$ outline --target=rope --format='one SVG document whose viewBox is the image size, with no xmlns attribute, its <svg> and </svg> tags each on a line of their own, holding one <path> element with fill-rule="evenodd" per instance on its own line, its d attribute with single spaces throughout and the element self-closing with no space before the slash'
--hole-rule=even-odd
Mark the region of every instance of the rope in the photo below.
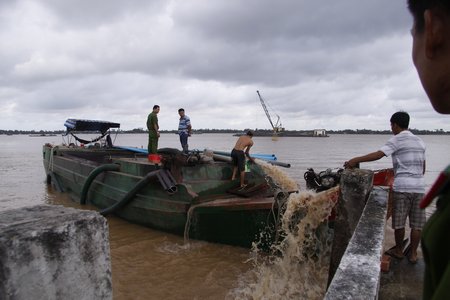
<svg viewBox="0 0 450 300">
<path fill-rule="evenodd" d="M 53 172 L 54 166 L 54 158 L 53 160 L 54 154 L 54 150 L 52 145 L 50 149 L 50 154 L 48 166 L 47 172 L 51 171 L 52 172 Z"/>
</svg>

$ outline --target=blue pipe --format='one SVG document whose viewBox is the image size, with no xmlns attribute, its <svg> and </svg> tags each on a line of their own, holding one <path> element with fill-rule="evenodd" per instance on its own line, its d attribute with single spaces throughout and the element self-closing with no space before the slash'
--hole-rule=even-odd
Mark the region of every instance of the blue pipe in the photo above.
<svg viewBox="0 0 450 300">
<path fill-rule="evenodd" d="M 277 160 L 275 154 L 252 154 L 249 156 L 261 159 L 270 160 Z M 217 151 L 213 150 L 212 152 L 215 154 L 227 156 L 231 156 L 231 152 L 221 151 Z"/>
<path fill-rule="evenodd" d="M 261 159 L 265 160 L 269 160 L 273 161 L 278 159 L 273 155 L 274 156 L 270 155 L 254 154 L 249 155 L 252 157 Z"/>
<path fill-rule="evenodd" d="M 122 150 L 126 150 L 138 153 L 148 154 L 148 150 L 146 149 L 133 147 L 123 146 L 115 146 L 115 148 L 122 149 Z"/>
<path fill-rule="evenodd" d="M 255 155 L 267 157 L 276 157 L 276 155 L 274 154 L 261 154 L 257 153 L 259 154 L 253 154 Z"/>
</svg>

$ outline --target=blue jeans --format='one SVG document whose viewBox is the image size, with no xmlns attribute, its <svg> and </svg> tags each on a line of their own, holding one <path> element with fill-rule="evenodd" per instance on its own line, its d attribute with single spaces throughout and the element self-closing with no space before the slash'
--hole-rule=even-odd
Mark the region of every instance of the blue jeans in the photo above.
<svg viewBox="0 0 450 300">
<path fill-rule="evenodd" d="M 180 136 L 180 140 L 183 151 L 183 153 L 188 153 L 188 133 L 182 132 L 178 135 Z"/>
</svg>

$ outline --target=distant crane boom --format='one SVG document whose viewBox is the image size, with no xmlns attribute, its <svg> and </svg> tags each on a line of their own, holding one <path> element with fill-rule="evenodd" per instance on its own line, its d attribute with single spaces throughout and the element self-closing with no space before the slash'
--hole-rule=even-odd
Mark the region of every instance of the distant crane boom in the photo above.
<svg viewBox="0 0 450 300">
<path fill-rule="evenodd" d="M 260 100 L 261 104 L 268 119 L 275 133 L 276 133 L 283 130 L 282 129 L 280 121 L 280 118 L 277 114 L 277 120 L 275 124 L 274 126 L 274 124 L 268 110 L 264 101 L 262 97 L 259 92 L 258 90 L 257 92 L 258 96 Z"/>
<path fill-rule="evenodd" d="M 270 123 L 272 127 L 273 129 L 274 127 L 274 125 L 272 121 L 269 113 L 265 103 L 258 90 L 257 93 L 259 97 L 261 104 Z"/>
</svg>

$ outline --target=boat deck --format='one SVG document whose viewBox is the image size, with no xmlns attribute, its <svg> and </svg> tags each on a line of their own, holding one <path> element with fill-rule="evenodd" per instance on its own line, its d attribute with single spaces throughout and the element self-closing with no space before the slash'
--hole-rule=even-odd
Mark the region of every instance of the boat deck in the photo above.
<svg viewBox="0 0 450 300">
<path fill-rule="evenodd" d="M 126 162 L 139 164 L 144 165 L 156 165 L 158 164 L 150 161 L 149 161 L 147 157 L 122 157 L 115 160 L 119 161 L 123 161 Z"/>
</svg>

